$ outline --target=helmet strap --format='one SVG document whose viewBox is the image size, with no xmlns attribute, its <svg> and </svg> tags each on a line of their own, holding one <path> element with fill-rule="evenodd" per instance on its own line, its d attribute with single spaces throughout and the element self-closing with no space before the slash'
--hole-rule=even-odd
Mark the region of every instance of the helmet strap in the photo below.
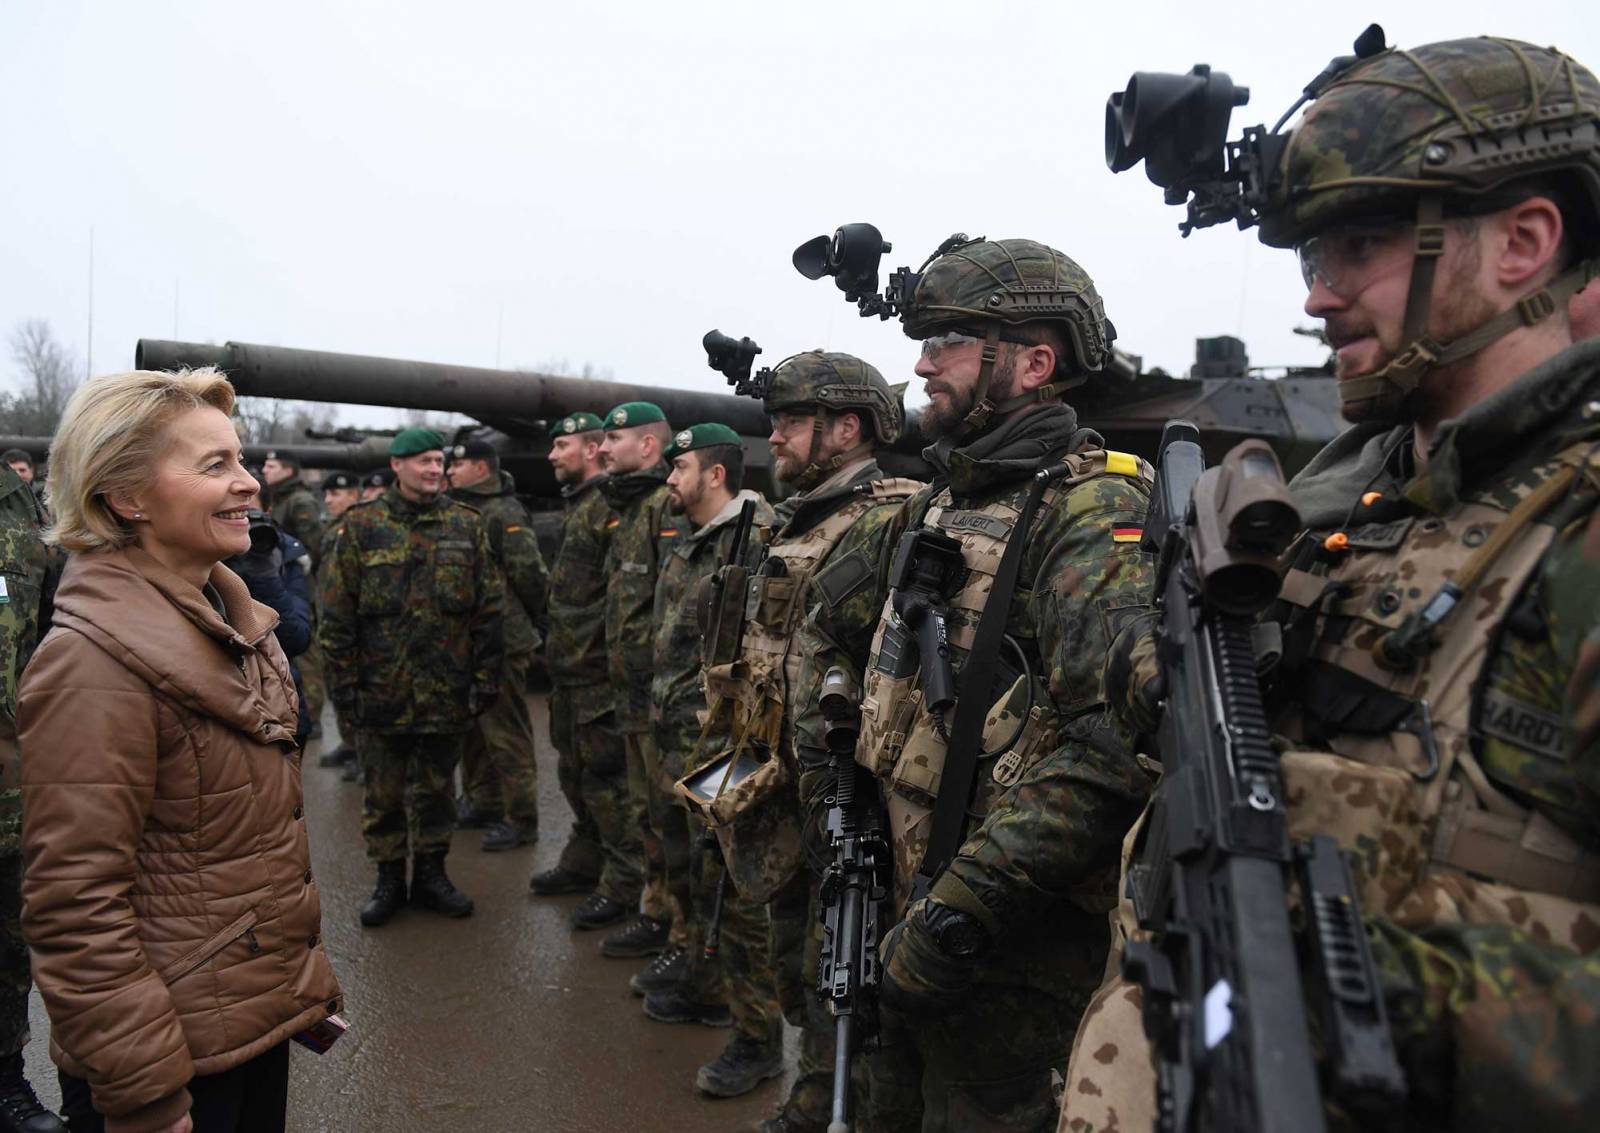
<svg viewBox="0 0 1600 1133">
<path fill-rule="evenodd" d="M 1464 359 L 1519 328 L 1535 325 L 1565 307 L 1570 298 L 1600 276 L 1600 260 L 1581 261 L 1547 286 L 1520 299 L 1517 304 L 1449 343 L 1439 344 L 1426 334 L 1433 282 L 1444 241 L 1441 195 L 1425 193 L 1419 203 L 1416 254 L 1408 292 L 1403 336 L 1408 345 L 1380 371 L 1340 383 L 1341 399 L 1347 404 L 1377 399 L 1382 409 L 1397 410 L 1429 371 Z"/>
<path fill-rule="evenodd" d="M 793 482 L 796 488 L 803 492 L 809 491 L 821 484 L 836 471 L 846 465 L 873 451 L 871 443 L 864 441 L 823 461 L 818 461 L 817 456 L 822 446 L 823 418 L 825 414 L 831 415 L 832 411 L 820 408 L 814 419 L 811 443 L 811 459 Z"/>
<path fill-rule="evenodd" d="M 988 395 L 1000 341 L 1001 325 L 998 321 L 990 321 L 981 355 L 981 362 L 977 380 L 973 407 L 963 419 L 961 432 L 967 435 L 979 433 L 984 429 L 998 408 Z"/>
</svg>

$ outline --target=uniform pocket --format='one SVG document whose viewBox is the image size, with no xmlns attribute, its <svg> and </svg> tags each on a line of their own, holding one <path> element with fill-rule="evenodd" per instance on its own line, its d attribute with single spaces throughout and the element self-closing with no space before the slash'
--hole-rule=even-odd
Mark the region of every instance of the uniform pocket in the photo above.
<svg viewBox="0 0 1600 1133">
<path fill-rule="evenodd" d="M 474 593 L 473 578 L 473 556 L 470 548 L 441 543 L 436 549 L 434 561 L 434 599 L 442 610 L 453 613 L 464 613 L 472 610 Z"/>
<path fill-rule="evenodd" d="M 386 548 L 362 554 L 358 610 L 361 616 L 388 616 L 403 612 L 407 581 L 406 577 L 407 551 L 403 548 Z"/>
<path fill-rule="evenodd" d="M 233 943 L 252 931 L 258 920 L 258 913 L 253 909 L 243 914 L 223 929 L 175 961 L 165 966 L 160 973 L 162 980 L 170 986 L 201 967 Z"/>
</svg>

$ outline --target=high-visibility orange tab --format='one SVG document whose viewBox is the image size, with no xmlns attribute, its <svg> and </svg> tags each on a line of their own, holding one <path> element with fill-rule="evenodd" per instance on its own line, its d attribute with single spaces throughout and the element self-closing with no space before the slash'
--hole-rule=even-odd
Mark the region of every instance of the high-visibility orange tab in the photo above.
<svg viewBox="0 0 1600 1133">
<path fill-rule="evenodd" d="M 1142 528 L 1128 527 L 1112 528 L 1112 540 L 1117 543 L 1136 542 L 1142 538 L 1143 532 Z"/>
<path fill-rule="evenodd" d="M 1369 507 L 1375 504 L 1378 500 L 1382 498 L 1382 493 L 1378 491 L 1368 491 L 1362 495 L 1362 504 Z"/>
<path fill-rule="evenodd" d="M 1342 532 L 1335 532 L 1327 537 L 1324 541 L 1324 548 L 1331 552 L 1343 552 L 1349 550 L 1349 538 L 1347 534 Z"/>
</svg>

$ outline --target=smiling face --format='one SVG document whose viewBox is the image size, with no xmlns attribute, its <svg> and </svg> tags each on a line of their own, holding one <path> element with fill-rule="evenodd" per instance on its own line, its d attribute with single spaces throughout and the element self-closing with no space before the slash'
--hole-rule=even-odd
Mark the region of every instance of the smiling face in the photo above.
<svg viewBox="0 0 1600 1133">
<path fill-rule="evenodd" d="M 390 466 L 395 475 L 397 487 L 401 495 L 412 502 L 427 503 L 436 499 L 445 486 L 445 468 L 443 450 L 436 449 L 404 457 L 390 457 Z"/>
<path fill-rule="evenodd" d="M 255 501 L 260 486 L 244 469 L 239 438 L 231 420 L 217 408 L 203 407 L 185 411 L 168 425 L 165 444 L 147 485 L 127 497 L 111 501 L 119 514 L 132 523 L 138 545 L 179 575 L 201 586 L 216 563 L 250 549 L 249 522 L 245 512 Z"/>
</svg>

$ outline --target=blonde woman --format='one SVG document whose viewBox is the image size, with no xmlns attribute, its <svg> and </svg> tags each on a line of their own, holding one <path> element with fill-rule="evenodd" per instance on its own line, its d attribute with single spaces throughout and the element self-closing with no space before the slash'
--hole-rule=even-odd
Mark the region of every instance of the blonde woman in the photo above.
<svg viewBox="0 0 1600 1133">
<path fill-rule="evenodd" d="M 342 996 L 321 944 L 319 896 L 310 865 L 295 734 L 297 705 L 288 666 L 273 634 L 277 613 L 255 601 L 222 560 L 249 549 L 248 509 L 259 487 L 242 466 L 230 383 L 214 370 L 172 374 L 137 372 L 92 379 L 73 395 L 53 445 L 49 481 L 56 519 L 46 538 L 72 553 L 56 596 L 54 621 L 21 682 L 19 716 L 23 758 L 24 925 L 45 1006 L 70 1129 L 135 1133 L 276 1133 L 284 1128 L 288 1072 L 287 1039 L 310 1029 L 325 1035 Z"/>
</svg>

